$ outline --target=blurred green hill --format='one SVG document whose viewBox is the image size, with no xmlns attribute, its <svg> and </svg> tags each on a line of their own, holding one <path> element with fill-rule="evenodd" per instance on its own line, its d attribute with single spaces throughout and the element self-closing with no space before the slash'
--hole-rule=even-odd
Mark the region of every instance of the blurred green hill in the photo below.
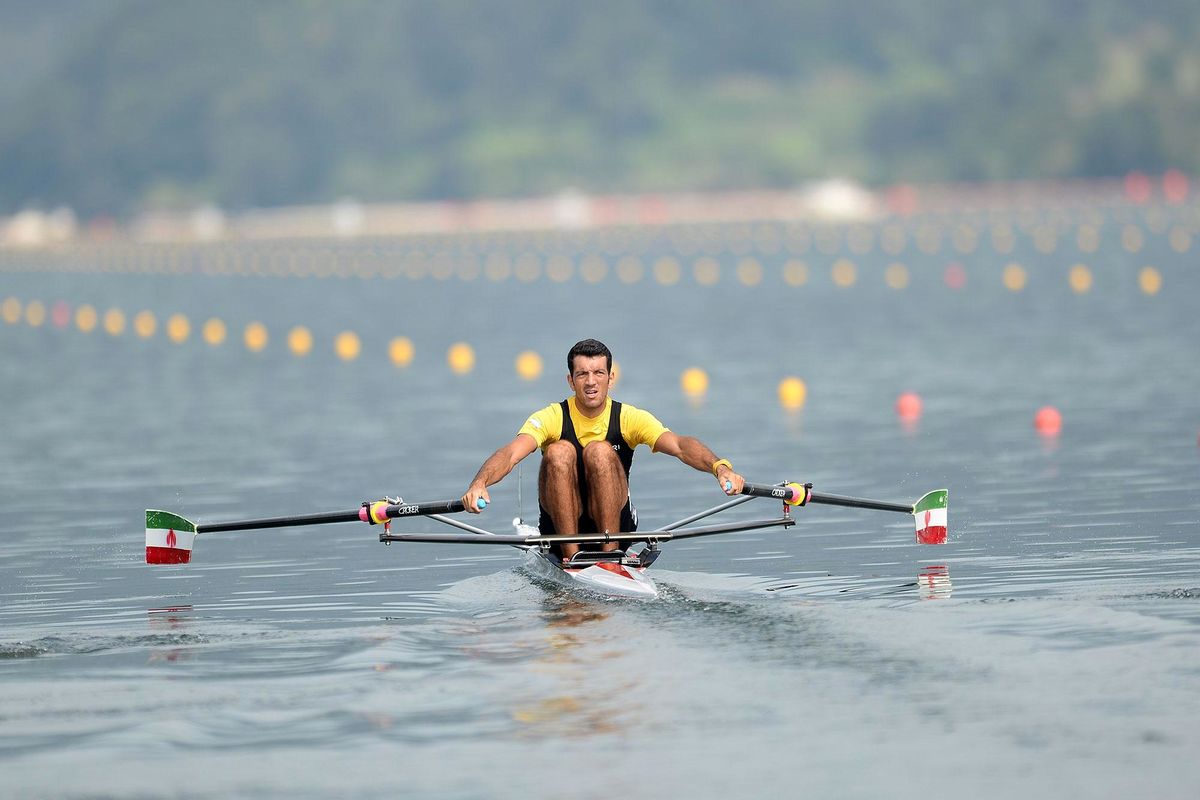
<svg viewBox="0 0 1200 800">
<path fill-rule="evenodd" d="M 599 3 L 541 0 L 414 0 L 407 2 L 284 0 L 194 2 L 49 0 L 38 5 L 17 0 L 0 6 L 0 214 L 31 206 L 69 205 L 88 216 L 213 202 L 232 208 L 326 201 L 349 195 L 365 201 L 532 195 L 571 187 L 590 192 L 783 187 L 832 175 L 872 184 L 1100 176 L 1200 167 L 1200 5 L 1191 0 L 1137 3 L 1126 0 L 1010 0 L 987 4 L 948 0 L 741 0 L 609 0 Z"/>
</svg>

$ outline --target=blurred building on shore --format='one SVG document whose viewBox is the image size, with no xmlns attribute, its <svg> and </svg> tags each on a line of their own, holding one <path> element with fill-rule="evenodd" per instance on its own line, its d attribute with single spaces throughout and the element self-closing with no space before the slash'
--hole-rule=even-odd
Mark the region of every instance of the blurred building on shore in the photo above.
<svg viewBox="0 0 1200 800">
<path fill-rule="evenodd" d="M 1114 179 L 1043 182 L 891 186 L 874 191 L 848 180 L 828 180 L 790 190 L 626 195 L 590 195 L 571 190 L 544 197 L 381 204 L 364 204 L 348 198 L 328 205 L 295 206 L 230 212 L 211 206 L 183 211 L 147 211 L 123 224 L 106 219 L 79 224 L 69 208 L 47 212 L 28 210 L 0 221 L 0 248 L 28 249 L 94 242 L 155 243 L 204 243 L 301 239 L 339 239 L 527 231 L 567 231 L 621 227 L 769 222 L 807 223 L 817 225 L 868 223 L 891 217 L 1082 207 L 1141 205 L 1157 201 L 1178 204 L 1192 199 L 1188 177 L 1172 170 L 1158 179 L 1137 173 Z"/>
</svg>

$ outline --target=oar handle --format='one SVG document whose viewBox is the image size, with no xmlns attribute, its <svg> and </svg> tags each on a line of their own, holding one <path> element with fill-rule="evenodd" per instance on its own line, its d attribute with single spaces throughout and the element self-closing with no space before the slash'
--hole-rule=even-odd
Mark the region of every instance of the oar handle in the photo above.
<svg viewBox="0 0 1200 800">
<path fill-rule="evenodd" d="M 386 500 L 373 502 L 364 502 L 358 513 L 358 519 L 371 524 L 379 524 L 395 518 L 414 516 L 427 516 L 440 514 L 464 512 L 465 507 L 460 498 L 452 500 L 409 503 L 405 502 L 393 503 Z M 486 506 L 486 502 L 480 497 L 478 507 L 481 509 Z"/>
<path fill-rule="evenodd" d="M 797 506 L 806 504 L 812 499 L 811 484 L 790 483 L 779 485 L 758 484 L 745 482 L 740 494 L 778 499 L 789 505 Z"/>
</svg>

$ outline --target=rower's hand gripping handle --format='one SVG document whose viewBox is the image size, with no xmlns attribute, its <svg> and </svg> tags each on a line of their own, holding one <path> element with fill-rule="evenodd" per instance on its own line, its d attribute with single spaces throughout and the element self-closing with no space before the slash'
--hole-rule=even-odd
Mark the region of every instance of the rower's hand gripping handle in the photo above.
<svg viewBox="0 0 1200 800">
<path fill-rule="evenodd" d="M 746 482 L 742 489 L 742 494 L 758 497 L 775 498 L 781 500 L 788 506 L 805 506 L 812 497 L 812 482 L 801 484 L 794 482 L 778 485 L 771 485 L 757 484 Z"/>
<path fill-rule="evenodd" d="M 407 516 L 427 516 L 436 514 L 457 513 L 466 510 L 461 499 L 416 503 L 406 503 L 400 498 L 385 498 L 378 501 L 364 501 L 359 511 L 359 519 L 372 525 L 379 524 L 388 525 L 392 519 Z M 479 509 L 483 509 L 488 503 L 481 497 L 476 504 Z"/>
</svg>

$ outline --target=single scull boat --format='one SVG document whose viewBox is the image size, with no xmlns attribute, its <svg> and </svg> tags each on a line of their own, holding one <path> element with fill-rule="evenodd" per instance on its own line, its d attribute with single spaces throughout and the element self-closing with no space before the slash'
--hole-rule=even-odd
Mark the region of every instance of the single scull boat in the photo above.
<svg viewBox="0 0 1200 800">
<path fill-rule="evenodd" d="M 497 534 L 443 515 L 465 511 L 460 500 L 413 503 L 391 498 L 361 504 L 357 510 L 305 515 L 198 524 L 176 514 L 159 510 L 146 510 L 146 562 L 152 564 L 188 564 L 197 534 L 359 521 L 384 527 L 378 538 L 382 543 L 411 542 L 513 546 L 528 553 L 527 563 L 536 573 L 604 594 L 643 598 L 657 598 L 659 589 L 645 573 L 660 555 L 660 545 L 673 540 L 795 525 L 791 509 L 813 503 L 899 512 L 914 515 L 917 544 L 941 544 L 947 540 L 947 490 L 930 491 L 912 505 L 814 493 L 810 484 L 784 483 L 773 485 L 746 483 L 740 496 L 655 530 L 618 533 L 594 533 L 544 537 L 537 529 L 516 519 L 514 534 Z M 782 501 L 782 513 L 776 517 L 694 527 L 693 523 L 758 497 Z M 391 521 L 414 516 L 427 517 L 461 529 L 466 533 L 422 533 L 392 532 Z M 555 553 L 553 546 L 573 542 L 584 547 L 566 562 Z"/>
</svg>

